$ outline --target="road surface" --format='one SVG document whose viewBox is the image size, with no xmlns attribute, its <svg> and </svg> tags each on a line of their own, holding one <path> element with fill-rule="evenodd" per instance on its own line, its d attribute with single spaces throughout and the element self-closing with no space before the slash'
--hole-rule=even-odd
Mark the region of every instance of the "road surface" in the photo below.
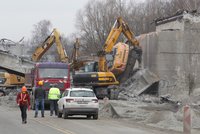
<svg viewBox="0 0 200 134">
<path fill-rule="evenodd" d="M 49 111 L 45 111 L 45 118 L 41 118 L 39 113 L 39 118 L 34 118 L 34 111 L 28 111 L 28 123 L 26 124 L 22 124 L 21 121 L 20 112 L 18 108 L 9 108 L 4 106 L 0 106 L 0 128 L 1 134 L 34 134 L 46 134 L 44 133 L 53 134 L 167 134 L 171 132 L 167 131 L 169 132 L 158 130 L 150 128 L 144 128 L 144 126 L 133 124 L 131 124 L 119 119 L 109 119 L 101 118 L 97 120 L 89 119 L 84 118 L 86 117 L 73 117 L 68 119 L 58 118 L 54 116 L 49 116 Z"/>
</svg>

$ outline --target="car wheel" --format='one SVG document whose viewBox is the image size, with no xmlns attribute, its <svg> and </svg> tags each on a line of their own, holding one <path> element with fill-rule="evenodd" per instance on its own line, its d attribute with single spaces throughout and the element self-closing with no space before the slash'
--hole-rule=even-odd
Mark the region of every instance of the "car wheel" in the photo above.
<svg viewBox="0 0 200 134">
<path fill-rule="evenodd" d="M 93 119 L 97 120 L 98 118 L 98 114 L 94 114 L 96 115 L 93 115 Z"/>
<path fill-rule="evenodd" d="M 91 117 L 91 115 L 87 115 L 87 119 L 90 119 Z"/>
<path fill-rule="evenodd" d="M 65 109 L 63 113 L 64 115 L 64 119 L 67 119 L 68 117 L 67 111 Z"/>
<path fill-rule="evenodd" d="M 58 116 L 57 114 L 58 118 L 60 118 L 62 117 L 62 113 L 58 112 Z"/>
</svg>

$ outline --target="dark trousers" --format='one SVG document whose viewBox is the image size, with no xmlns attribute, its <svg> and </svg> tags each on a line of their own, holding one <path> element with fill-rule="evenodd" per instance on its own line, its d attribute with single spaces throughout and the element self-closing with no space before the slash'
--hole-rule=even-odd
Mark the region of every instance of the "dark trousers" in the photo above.
<svg viewBox="0 0 200 134">
<path fill-rule="evenodd" d="M 55 111 L 55 115 L 57 115 L 58 107 L 57 101 L 59 100 L 50 100 L 50 114 L 53 115 L 53 111 Z"/>
<path fill-rule="evenodd" d="M 26 121 L 27 119 L 27 105 L 20 105 L 21 115 L 22 121 Z"/>
</svg>

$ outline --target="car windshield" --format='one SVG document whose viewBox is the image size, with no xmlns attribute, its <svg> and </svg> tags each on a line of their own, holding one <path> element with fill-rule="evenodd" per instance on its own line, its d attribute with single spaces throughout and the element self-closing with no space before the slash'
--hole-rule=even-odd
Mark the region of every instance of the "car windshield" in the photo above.
<svg viewBox="0 0 200 134">
<path fill-rule="evenodd" d="M 64 78 L 65 76 L 65 79 L 68 75 L 68 69 L 64 68 L 40 68 L 39 70 L 39 74 L 40 78 Z"/>
<path fill-rule="evenodd" d="M 70 93 L 70 97 L 95 97 L 95 95 L 93 91 L 79 90 L 75 90 L 77 91 L 71 91 Z"/>
</svg>

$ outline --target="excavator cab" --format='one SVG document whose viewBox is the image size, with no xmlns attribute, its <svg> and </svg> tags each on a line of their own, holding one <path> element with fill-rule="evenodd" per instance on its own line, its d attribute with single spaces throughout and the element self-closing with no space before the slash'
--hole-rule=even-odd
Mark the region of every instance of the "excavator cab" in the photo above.
<svg viewBox="0 0 200 134">
<path fill-rule="evenodd" d="M 98 70 L 98 62 L 94 62 L 96 61 L 92 62 L 87 62 L 87 63 L 84 67 L 84 72 L 97 72 Z"/>
</svg>

